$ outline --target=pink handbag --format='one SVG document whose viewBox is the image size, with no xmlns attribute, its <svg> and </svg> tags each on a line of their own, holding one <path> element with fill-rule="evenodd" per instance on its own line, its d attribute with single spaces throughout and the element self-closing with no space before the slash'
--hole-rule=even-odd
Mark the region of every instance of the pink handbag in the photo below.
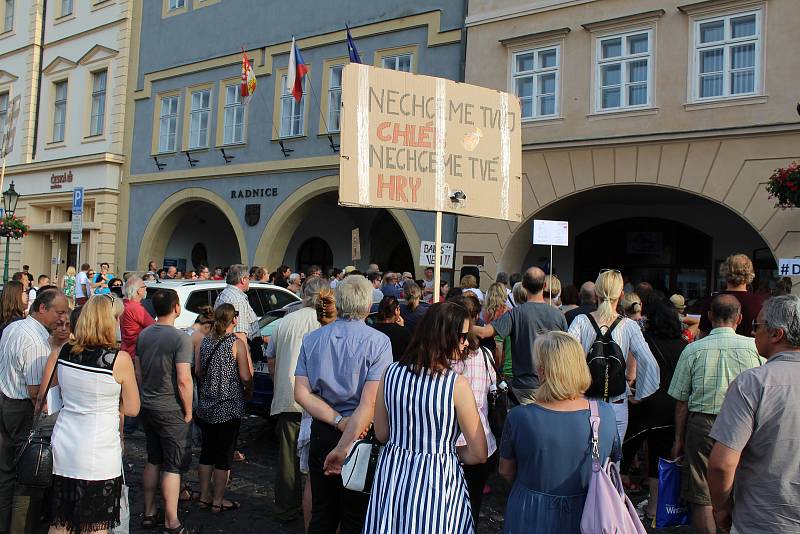
<svg viewBox="0 0 800 534">
<path fill-rule="evenodd" d="M 646 534 L 646 530 L 640 520 L 630 500 L 624 492 L 620 476 L 616 464 L 607 459 L 605 469 L 601 466 L 599 450 L 599 435 L 600 419 L 597 401 L 590 399 L 590 423 L 592 431 L 592 472 L 589 484 L 588 492 L 581 519 L 581 534 Z"/>
</svg>

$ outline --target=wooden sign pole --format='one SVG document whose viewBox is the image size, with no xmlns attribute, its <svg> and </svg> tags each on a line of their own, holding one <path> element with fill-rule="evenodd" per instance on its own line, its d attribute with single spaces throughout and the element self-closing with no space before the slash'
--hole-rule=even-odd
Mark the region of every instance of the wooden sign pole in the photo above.
<svg viewBox="0 0 800 534">
<path fill-rule="evenodd" d="M 436 211 L 435 234 L 435 248 L 434 271 L 433 303 L 439 303 L 441 273 L 441 258 L 442 236 L 441 237 L 442 229 L 442 211 Z"/>
</svg>

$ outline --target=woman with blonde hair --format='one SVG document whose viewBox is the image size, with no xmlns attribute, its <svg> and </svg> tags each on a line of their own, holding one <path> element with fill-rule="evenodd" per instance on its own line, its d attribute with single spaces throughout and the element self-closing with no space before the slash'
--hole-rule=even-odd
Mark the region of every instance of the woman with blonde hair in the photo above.
<svg viewBox="0 0 800 534">
<path fill-rule="evenodd" d="M 120 434 L 120 412 L 126 416 L 135 416 L 139 413 L 140 400 L 132 362 L 129 353 L 116 349 L 116 332 L 118 320 L 123 311 L 121 299 L 109 294 L 94 296 L 84 305 L 74 330 L 74 340 L 64 345 L 59 352 L 53 351 L 44 370 L 41 384 L 48 384 L 54 371 L 52 386 L 59 385 L 63 406 L 60 411 L 52 435 L 53 469 L 53 500 L 51 533 L 72 532 L 104 532 L 120 524 L 120 503 L 122 491 L 122 452 Z M 40 401 L 47 393 L 47 387 L 40 389 Z"/>
<path fill-rule="evenodd" d="M 405 305 L 401 304 L 400 309 L 401 316 L 405 324 L 406 329 L 413 334 L 416 326 L 424 316 L 430 305 L 422 300 L 422 291 L 419 285 L 414 280 L 409 280 L 404 283 L 403 289 L 406 301 Z"/>
<path fill-rule="evenodd" d="M 66 273 L 59 282 L 59 287 L 67 298 L 70 304 L 70 307 L 74 307 L 76 278 L 77 272 L 75 266 L 69 265 L 67 268 Z"/>
<path fill-rule="evenodd" d="M 514 534 L 535 531 L 539 534 L 576 534 L 580 532 L 581 513 L 587 495 L 592 466 L 592 436 L 590 421 L 591 404 L 584 394 L 592 382 L 582 347 L 574 338 L 564 332 L 552 331 L 537 336 L 534 346 L 534 362 L 541 380 L 535 403 L 519 406 L 509 412 L 500 447 L 500 474 L 513 483 L 506 506 L 504 532 Z M 600 418 L 598 447 L 602 463 L 607 457 L 616 462 L 619 458 L 619 438 L 616 431 L 614 411 L 604 402 L 594 401 Z"/>
<path fill-rule="evenodd" d="M 636 382 L 635 400 L 640 400 L 653 394 L 658 389 L 660 380 L 659 367 L 645 339 L 637 322 L 617 314 L 617 307 L 623 296 L 623 278 L 621 272 L 617 270 L 606 269 L 601 271 L 595 283 L 595 291 L 598 303 L 598 309 L 588 314 L 577 316 L 569 327 L 569 333 L 575 337 L 583 347 L 584 355 L 588 355 L 598 338 L 609 332 L 612 340 L 618 345 L 623 358 L 631 353 L 636 361 Z M 607 391 L 606 401 L 610 402 L 616 414 L 617 425 L 620 441 L 624 441 L 628 420 L 628 391 L 625 374 L 626 367 L 623 362 L 619 367 L 622 371 L 622 377 L 611 376 L 606 378 L 594 375 L 591 390 L 604 392 L 596 398 L 604 397 Z"/>
<path fill-rule="evenodd" d="M 546 276 L 545 281 L 545 286 L 543 292 L 543 297 L 545 301 L 553 306 L 560 308 L 561 304 L 561 295 L 562 285 L 560 280 L 554 275 L 551 274 Z"/>
<path fill-rule="evenodd" d="M 756 320 L 764 301 L 764 296 L 749 291 L 748 286 L 754 281 L 755 273 L 751 259 L 745 254 L 739 253 L 728 256 L 725 261 L 720 264 L 719 271 L 720 277 L 726 281 L 726 288 L 719 293 L 734 295 L 740 303 L 742 319 L 736 329 L 736 334 L 753 337 L 752 323 Z M 700 310 L 699 337 L 701 338 L 709 334 L 712 328 L 708 314 L 711 303 L 710 296 L 704 303 Z"/>
</svg>

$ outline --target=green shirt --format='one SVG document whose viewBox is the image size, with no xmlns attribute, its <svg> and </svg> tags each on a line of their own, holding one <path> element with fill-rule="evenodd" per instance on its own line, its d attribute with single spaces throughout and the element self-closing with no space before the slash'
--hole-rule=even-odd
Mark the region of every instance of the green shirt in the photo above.
<svg viewBox="0 0 800 534">
<path fill-rule="evenodd" d="M 688 402 L 688 411 L 713 415 L 718 414 L 729 385 L 742 371 L 762 365 L 765 361 L 757 354 L 754 339 L 736 334 L 732 327 L 713 328 L 708 336 L 686 346 L 679 359 L 668 393 L 679 401 Z"/>
</svg>

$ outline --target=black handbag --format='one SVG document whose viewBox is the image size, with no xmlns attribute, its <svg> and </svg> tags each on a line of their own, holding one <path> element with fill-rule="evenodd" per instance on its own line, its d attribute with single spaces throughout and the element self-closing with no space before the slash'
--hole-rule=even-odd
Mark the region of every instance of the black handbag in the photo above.
<svg viewBox="0 0 800 534">
<path fill-rule="evenodd" d="M 488 411 L 487 418 L 490 429 L 497 440 L 500 439 L 509 409 L 508 386 L 504 379 L 500 378 L 499 382 L 497 379 L 490 384 L 487 396 L 487 403 Z M 485 347 L 481 347 L 482 354 L 487 376 L 491 376 L 489 370 L 489 363 L 490 361 L 493 369 L 494 367 L 494 360 Z"/>
<path fill-rule="evenodd" d="M 41 410 L 43 402 L 37 401 L 35 411 L 36 415 L 27 442 L 18 449 L 15 461 L 17 482 L 22 485 L 41 488 L 51 487 L 53 480 L 53 458 L 51 444 L 51 435 L 41 430 L 41 425 L 46 416 Z M 57 371 L 57 363 L 53 370 L 42 400 L 46 397 Z"/>
</svg>

